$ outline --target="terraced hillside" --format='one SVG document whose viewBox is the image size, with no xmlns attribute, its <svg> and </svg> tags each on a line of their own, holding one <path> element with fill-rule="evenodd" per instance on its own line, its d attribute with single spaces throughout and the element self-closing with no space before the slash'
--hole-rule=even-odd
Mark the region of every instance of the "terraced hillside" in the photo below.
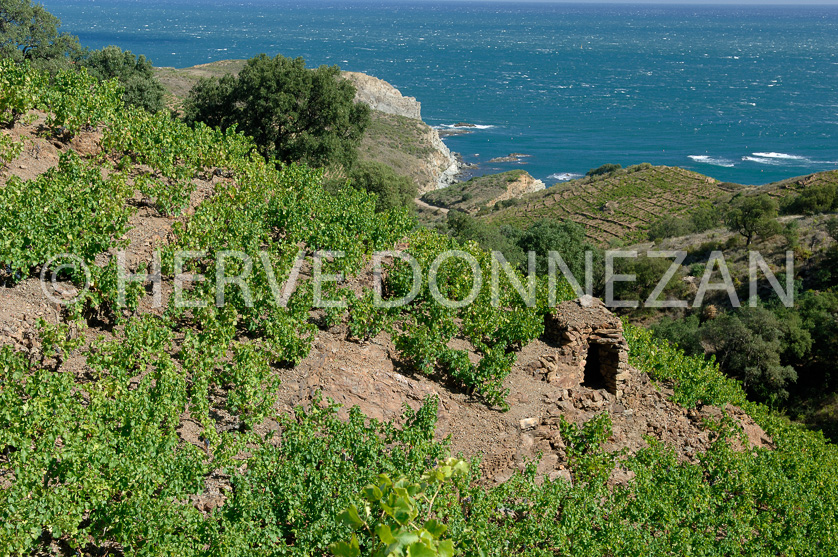
<svg viewBox="0 0 838 557">
<path fill-rule="evenodd" d="M 552 187 L 523 197 L 519 204 L 500 209 L 484 217 L 492 223 L 524 225 L 540 218 L 555 219 L 568 219 L 586 225 L 588 237 L 600 244 L 607 244 L 613 240 L 629 241 L 642 239 L 651 224 L 662 216 L 686 214 L 700 202 L 717 200 L 744 187 L 720 182 L 703 175 L 676 167 L 654 167 L 643 165 L 596 177 L 588 177 Z"/>
<path fill-rule="evenodd" d="M 804 176 L 796 177 L 756 188 L 761 192 L 765 192 L 774 197 L 781 198 L 800 192 L 806 189 L 827 186 L 838 186 L 838 170 L 832 170 Z"/>
<path fill-rule="evenodd" d="M 628 386 L 621 394 L 578 379 L 580 368 L 559 370 L 555 303 L 574 296 L 564 280 L 551 301 L 547 279 L 536 280 L 536 305 L 526 303 L 517 286 L 526 280 L 517 270 L 474 284 L 497 268 L 489 252 L 421 228 L 401 207 L 378 213 L 374 197 L 349 187 L 330 195 L 322 186 L 322 171 L 295 164 L 278 168 L 264 160 L 248 138 L 123 106 L 120 86 L 71 70 L 51 80 L 29 66 L 0 60 L 0 270 L 0 555 L 179 557 L 370 555 L 400 535 L 397 554 L 438 556 L 765 555 L 838 555 L 838 450 L 822 438 L 746 397 L 738 383 L 723 376 L 714 362 L 688 356 L 633 326 L 611 330 L 627 344 Z M 374 255 L 397 248 L 415 258 L 422 278 L 412 300 L 385 309 L 374 304 Z M 382 288 L 390 300 L 411 297 L 413 267 L 397 260 L 386 264 Z M 385 498 L 397 512 L 364 512 Z M 573 388 L 561 387 L 562 375 L 578 374 Z M 329 278 L 341 273 L 344 279 L 317 281 L 319 265 Z M 395 486 L 403 496 L 375 496 Z M 445 459 L 461 453 L 470 463 Z"/>
</svg>

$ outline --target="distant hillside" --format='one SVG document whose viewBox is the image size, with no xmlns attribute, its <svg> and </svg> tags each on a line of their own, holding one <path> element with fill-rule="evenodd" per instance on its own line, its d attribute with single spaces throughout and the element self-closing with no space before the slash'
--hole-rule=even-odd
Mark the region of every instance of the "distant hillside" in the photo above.
<svg viewBox="0 0 838 557">
<path fill-rule="evenodd" d="M 586 226 L 588 238 L 602 245 L 617 240 L 628 243 L 645 241 L 650 225 L 664 217 L 686 215 L 702 201 L 718 203 L 727 200 L 735 193 L 755 194 L 764 192 L 776 198 L 794 194 L 806 188 L 838 183 L 838 171 L 828 171 L 789 179 L 761 186 L 749 186 L 721 182 L 701 174 L 680 168 L 642 164 L 603 175 L 570 181 L 522 197 L 519 202 L 512 204 L 499 204 L 493 212 L 481 212 L 477 215 L 492 224 L 512 224 L 523 227 L 539 219 L 569 219 Z M 433 193 L 436 197 L 444 192 Z"/>
<path fill-rule="evenodd" d="M 485 210 L 505 201 L 516 200 L 526 194 L 540 191 L 545 189 L 545 185 L 541 180 L 537 180 L 524 170 L 513 170 L 504 173 L 480 176 L 437 190 L 429 192 L 422 196 L 422 200 L 431 205 L 448 209 L 455 209 L 470 213 L 476 213 L 481 210 Z"/>
<path fill-rule="evenodd" d="M 355 72 L 344 72 L 343 76 L 352 81 L 358 91 L 355 100 L 368 103 L 372 109 L 372 121 L 363 139 L 359 154 L 361 159 L 384 163 L 390 166 L 398 173 L 414 179 L 420 194 L 453 183 L 460 169 L 458 161 L 441 140 L 437 132 L 421 120 L 421 105 L 414 97 L 405 97 L 395 88 L 387 82 L 371 76 Z M 237 74 L 244 66 L 246 60 L 225 60 L 181 69 L 169 68 L 155 68 L 156 76 L 167 90 L 167 103 L 172 108 L 177 108 L 200 78 L 217 77 L 227 74 Z"/>
<path fill-rule="evenodd" d="M 614 239 L 625 240 L 642 239 L 651 224 L 661 216 L 684 214 L 701 201 L 717 199 L 743 186 L 722 184 L 711 178 L 676 167 L 652 167 L 648 165 L 640 165 L 601 176 L 578 179 L 524 196 L 518 204 L 500 209 L 484 216 L 490 222 L 500 224 L 514 224 L 522 226 L 539 219 L 569 219 L 586 226 L 589 238 L 601 244 L 606 244 Z"/>
</svg>

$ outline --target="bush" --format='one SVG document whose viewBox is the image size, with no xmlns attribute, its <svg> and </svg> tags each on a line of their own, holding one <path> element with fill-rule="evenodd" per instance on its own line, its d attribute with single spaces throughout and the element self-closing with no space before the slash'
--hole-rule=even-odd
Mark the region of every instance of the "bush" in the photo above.
<svg viewBox="0 0 838 557">
<path fill-rule="evenodd" d="M 671 266 L 673 261 L 668 258 L 653 258 L 645 255 L 635 258 L 615 258 L 615 273 L 635 275 L 635 281 L 619 281 L 614 284 L 614 294 L 616 299 L 629 301 L 636 300 L 642 304 L 652 293 Z M 670 280 L 658 298 L 660 300 L 672 299 L 681 300 L 688 294 L 688 288 L 682 280 L 683 272 L 679 267 L 678 272 Z"/>
<path fill-rule="evenodd" d="M 626 172 L 629 173 L 639 172 L 645 170 L 652 169 L 654 166 L 650 163 L 642 163 L 630 166 L 626 168 Z"/>
<path fill-rule="evenodd" d="M 764 400 L 773 401 L 782 401 L 788 398 L 788 383 L 796 381 L 798 375 L 792 367 L 781 363 L 781 355 L 785 347 L 785 339 L 781 325 L 774 314 L 767 309 L 758 308 L 742 308 L 735 313 L 729 313 L 709 322 L 702 330 L 702 339 L 709 345 L 719 364 L 726 372 L 742 381 L 744 387 Z"/>
<path fill-rule="evenodd" d="M 703 203 L 687 217 L 667 216 L 660 220 L 652 224 L 648 232 L 648 240 L 655 241 L 666 238 L 682 236 L 695 233 L 700 233 L 716 227 L 720 222 L 721 216 L 717 208 L 711 204 L 707 203 Z"/>
<path fill-rule="evenodd" d="M 698 355 L 704 355 L 704 349 L 700 341 L 700 324 L 698 315 L 691 315 L 681 319 L 675 319 L 666 317 L 656 324 L 651 327 L 653 334 L 656 338 L 667 340 L 675 346 L 684 351 L 684 353 L 691 356 Z"/>
<path fill-rule="evenodd" d="M 0 126 L 13 127 L 20 117 L 43 103 L 43 95 L 48 81 L 46 75 L 30 67 L 29 62 L 17 63 L 8 58 L 0 60 Z"/>
<path fill-rule="evenodd" d="M 778 213 L 778 203 L 766 193 L 754 196 L 740 196 L 734 199 L 725 216 L 725 221 L 731 231 L 739 233 L 746 238 L 746 246 L 750 245 L 753 238 L 757 236 L 767 238 L 780 232 L 781 226 L 776 220 Z"/>
<path fill-rule="evenodd" d="M 376 212 L 383 212 L 397 208 L 404 208 L 413 213 L 415 207 L 414 200 L 417 195 L 417 188 L 414 182 L 408 177 L 399 175 L 389 166 L 380 162 L 366 161 L 358 161 L 349 173 L 349 179 L 352 186 L 356 188 L 376 195 Z"/>
<path fill-rule="evenodd" d="M 517 242 L 519 247 L 525 254 L 531 251 L 536 253 L 536 269 L 539 275 L 548 274 L 549 266 L 548 256 L 550 251 L 558 252 L 580 285 L 584 286 L 585 280 L 586 252 L 591 251 L 593 255 L 594 283 L 602 282 L 598 272 L 601 267 L 602 251 L 586 239 L 584 226 L 568 220 L 559 221 L 545 220 L 539 220 L 526 229 Z"/>
<path fill-rule="evenodd" d="M 611 173 L 621 169 L 623 167 L 619 164 L 607 163 L 595 169 L 589 170 L 586 174 L 586 176 L 591 177 L 603 175 Z"/>
<path fill-rule="evenodd" d="M 690 214 L 690 219 L 693 233 L 699 233 L 718 227 L 722 220 L 720 212 L 717 207 L 710 203 L 703 203 Z"/>
<path fill-rule="evenodd" d="M 471 216 L 464 212 L 457 210 L 450 210 L 447 216 L 447 227 L 450 235 L 462 242 L 469 241 L 475 241 L 484 249 L 488 251 L 498 251 L 504 254 L 505 258 L 515 267 L 525 261 L 525 257 L 516 241 L 521 231 L 515 227 L 507 226 L 501 228 Z"/>
<path fill-rule="evenodd" d="M 662 239 L 687 235 L 693 232 L 692 222 L 684 218 L 673 216 L 667 216 L 660 220 L 653 223 L 650 227 L 648 233 L 649 240 L 654 241 Z"/>
<path fill-rule="evenodd" d="M 129 51 L 122 51 L 119 47 L 109 46 L 99 50 L 92 51 L 80 59 L 79 63 L 88 69 L 89 74 L 101 80 L 108 80 L 116 77 L 124 88 L 123 100 L 128 104 L 140 107 L 151 112 L 156 112 L 163 109 L 164 87 L 155 79 L 151 62 L 142 55 L 136 56 Z"/>
<path fill-rule="evenodd" d="M 789 203 L 784 212 L 792 214 L 803 214 L 810 215 L 828 212 L 838 209 L 838 195 L 836 195 L 836 187 L 833 183 L 824 185 L 814 186 L 805 189 Z"/>
</svg>

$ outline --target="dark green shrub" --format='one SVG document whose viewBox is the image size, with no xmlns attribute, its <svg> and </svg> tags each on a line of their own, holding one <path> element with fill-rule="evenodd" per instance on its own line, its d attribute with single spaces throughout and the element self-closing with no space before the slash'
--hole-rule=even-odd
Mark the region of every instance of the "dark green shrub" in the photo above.
<svg viewBox="0 0 838 557">
<path fill-rule="evenodd" d="M 99 50 L 92 51 L 82 58 L 79 63 L 88 69 L 89 74 L 101 80 L 118 78 L 124 89 L 123 99 L 128 104 L 140 107 L 152 112 L 156 112 L 164 108 L 164 88 L 155 78 L 151 62 L 142 55 L 136 56 L 129 51 L 122 51 L 119 47 L 109 46 Z"/>
<path fill-rule="evenodd" d="M 607 163 L 595 169 L 589 170 L 586 174 L 586 176 L 591 177 L 603 175 L 611 173 L 621 169 L 623 167 L 619 164 Z"/>
<path fill-rule="evenodd" d="M 703 203 L 690 214 L 690 219 L 692 226 L 692 232 L 698 233 L 715 228 L 721 224 L 722 216 L 717 207 L 710 203 Z"/>
<path fill-rule="evenodd" d="M 523 232 L 517 240 L 517 244 L 524 253 L 532 251 L 536 253 L 536 269 L 539 274 L 547 274 L 549 267 L 548 255 L 550 251 L 558 252 L 580 285 L 584 285 L 586 258 L 586 252 L 591 251 L 593 255 L 594 283 L 601 283 L 601 269 L 602 251 L 586 239 L 584 226 L 568 220 L 559 221 L 541 220 L 533 224 Z"/>
<path fill-rule="evenodd" d="M 349 180 L 353 187 L 376 195 L 376 212 L 384 212 L 396 208 L 405 208 L 412 212 L 415 206 L 414 201 L 417 195 L 417 188 L 414 182 L 408 177 L 399 175 L 390 167 L 383 163 L 368 161 L 358 161 L 349 173 Z"/>
<path fill-rule="evenodd" d="M 648 233 L 649 240 L 654 241 L 662 239 L 687 235 L 693 232 L 693 227 L 691 222 L 684 218 L 673 216 L 668 216 L 655 222 L 650 227 Z"/>
<path fill-rule="evenodd" d="M 793 199 L 785 209 L 785 212 L 793 214 L 804 214 L 808 215 L 817 214 L 833 211 L 838 207 L 838 196 L 836 196 L 836 188 L 834 184 L 824 184 L 826 185 L 814 186 L 804 189 L 797 197 Z"/>
</svg>

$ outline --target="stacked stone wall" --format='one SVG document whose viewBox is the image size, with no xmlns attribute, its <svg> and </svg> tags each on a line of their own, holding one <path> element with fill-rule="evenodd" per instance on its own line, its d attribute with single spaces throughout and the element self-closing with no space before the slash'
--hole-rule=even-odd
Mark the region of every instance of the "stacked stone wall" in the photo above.
<svg viewBox="0 0 838 557">
<path fill-rule="evenodd" d="M 538 368 L 547 381 L 564 388 L 570 388 L 585 382 L 585 373 L 591 350 L 598 350 L 599 369 L 588 371 L 601 373 L 607 390 L 618 397 L 622 396 L 625 383 L 629 376 L 628 359 L 628 345 L 623 334 L 622 322 L 597 299 L 587 298 L 559 304 L 545 319 L 545 339 L 557 349 L 541 357 Z"/>
</svg>

